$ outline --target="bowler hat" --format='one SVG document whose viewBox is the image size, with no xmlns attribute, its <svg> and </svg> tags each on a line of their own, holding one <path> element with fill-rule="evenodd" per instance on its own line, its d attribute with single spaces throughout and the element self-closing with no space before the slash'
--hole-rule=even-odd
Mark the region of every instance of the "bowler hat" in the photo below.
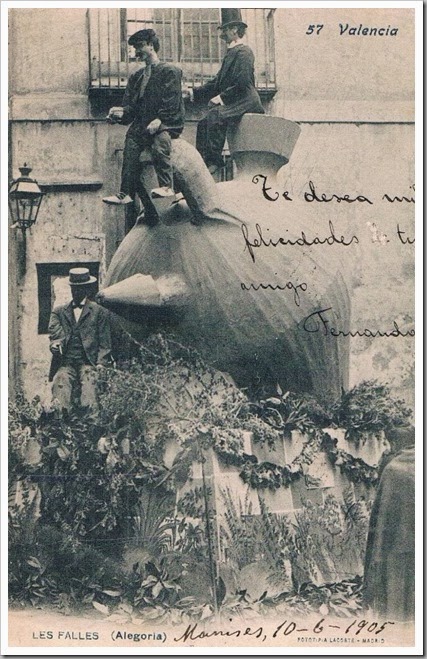
<svg viewBox="0 0 427 659">
<path fill-rule="evenodd" d="M 128 42 L 129 46 L 134 46 L 138 43 L 144 42 L 151 42 L 156 36 L 156 32 L 152 29 L 148 28 L 144 29 L 138 31 L 129 37 Z"/>
<path fill-rule="evenodd" d="M 69 270 L 69 286 L 78 286 L 91 284 L 96 282 L 98 280 L 93 276 L 91 276 L 88 268 L 81 267 L 77 267 Z"/>
<path fill-rule="evenodd" d="M 221 8 L 221 25 L 218 26 L 218 29 L 222 29 L 226 28 L 240 25 L 246 28 L 248 26 L 242 21 L 241 14 L 241 10 L 237 8 Z"/>
</svg>

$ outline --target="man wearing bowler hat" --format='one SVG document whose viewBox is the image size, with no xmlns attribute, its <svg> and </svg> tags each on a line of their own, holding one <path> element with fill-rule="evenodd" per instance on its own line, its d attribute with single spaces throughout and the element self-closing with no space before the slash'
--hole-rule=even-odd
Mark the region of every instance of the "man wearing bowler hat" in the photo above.
<svg viewBox="0 0 427 659">
<path fill-rule="evenodd" d="M 57 400 L 60 410 L 71 411 L 73 390 L 76 383 L 81 385 L 81 406 L 97 409 L 96 387 L 96 366 L 107 365 L 111 362 L 111 336 L 108 312 L 94 301 L 88 299 L 88 293 L 96 281 L 87 268 L 77 267 L 69 270 L 69 283 L 71 290 L 72 302 L 55 308 L 52 312 L 49 325 L 50 349 L 53 355 L 49 377 L 49 381 L 53 381 L 52 390 L 53 398 Z"/>
<path fill-rule="evenodd" d="M 218 28 L 221 32 L 220 37 L 227 43 L 227 52 L 223 60 L 221 68 L 216 77 L 202 86 L 184 91 L 184 96 L 190 96 L 191 100 L 208 102 L 208 112 L 206 117 L 198 123 L 196 145 L 211 173 L 215 175 L 223 165 L 222 153 L 226 137 L 227 127 L 230 122 L 236 122 L 244 113 L 265 113 L 255 87 L 254 64 L 254 55 L 251 49 L 243 43 L 242 39 L 245 33 L 247 26 L 241 19 L 240 9 L 221 9 L 221 17 L 222 23 Z"/>
</svg>

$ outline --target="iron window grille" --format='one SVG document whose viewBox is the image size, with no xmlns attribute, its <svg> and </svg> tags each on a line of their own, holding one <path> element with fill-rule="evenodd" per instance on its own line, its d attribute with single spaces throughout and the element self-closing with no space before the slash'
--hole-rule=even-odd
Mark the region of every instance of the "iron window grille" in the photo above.
<svg viewBox="0 0 427 659">
<path fill-rule="evenodd" d="M 218 71 L 225 47 L 219 37 L 217 28 L 220 22 L 220 9 L 214 8 L 193 9 L 139 8 L 118 9 L 114 8 L 89 9 L 90 43 L 90 89 L 117 90 L 126 86 L 129 75 L 141 65 L 135 61 L 133 48 L 127 45 L 128 36 L 141 29 L 148 28 L 155 28 L 161 43 L 160 57 L 165 61 L 175 62 L 182 68 L 185 82 L 190 85 L 197 86 L 212 78 Z M 256 86 L 261 91 L 274 93 L 276 80 L 274 50 L 274 9 L 254 8 L 256 9 L 242 9 L 242 19 L 249 25 L 245 41 L 254 50 L 256 71 Z"/>
</svg>

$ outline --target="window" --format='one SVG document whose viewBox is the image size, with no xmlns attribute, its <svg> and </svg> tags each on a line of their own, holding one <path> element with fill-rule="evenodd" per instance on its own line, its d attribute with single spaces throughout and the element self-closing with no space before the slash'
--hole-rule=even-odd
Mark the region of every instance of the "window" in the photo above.
<svg viewBox="0 0 427 659">
<path fill-rule="evenodd" d="M 90 27 L 91 89 L 102 88 L 116 89 L 126 86 L 129 74 L 140 66 L 134 59 L 134 50 L 127 45 L 128 36 L 141 29 L 148 28 L 155 28 L 161 43 L 161 59 L 178 63 L 183 70 L 185 81 L 190 84 L 198 85 L 213 77 L 218 71 L 225 47 L 219 36 L 217 28 L 220 23 L 220 8 L 191 9 L 141 8 L 128 9 L 89 9 Z M 242 18 L 248 25 L 248 32 L 245 38 L 247 43 L 254 50 L 256 66 L 256 81 L 258 89 L 275 90 L 274 39 L 274 9 L 258 9 L 242 9 Z"/>
<path fill-rule="evenodd" d="M 77 267 L 87 267 L 92 275 L 98 279 L 99 275 L 99 262 L 70 262 L 66 263 L 38 263 L 37 266 L 39 315 L 38 322 L 38 334 L 47 334 L 51 311 L 53 307 L 71 300 L 70 288 L 68 282 L 68 277 L 70 268 Z M 97 292 L 98 283 L 93 285 L 93 294 Z"/>
</svg>

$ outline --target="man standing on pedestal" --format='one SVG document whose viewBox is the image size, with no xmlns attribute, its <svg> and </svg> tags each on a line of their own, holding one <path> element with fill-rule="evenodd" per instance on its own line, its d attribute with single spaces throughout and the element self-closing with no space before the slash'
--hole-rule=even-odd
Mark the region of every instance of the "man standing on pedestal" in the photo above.
<svg viewBox="0 0 427 659">
<path fill-rule="evenodd" d="M 242 42 L 247 26 L 241 19 L 241 13 L 239 9 L 221 9 L 221 38 L 227 43 L 227 52 L 223 60 L 221 68 L 216 77 L 202 86 L 184 91 L 184 96 L 189 96 L 193 101 L 208 101 L 208 115 L 198 123 L 196 145 L 211 173 L 215 175 L 224 165 L 222 154 L 226 137 L 228 123 L 238 121 L 244 113 L 265 113 L 255 86 L 254 63 L 254 55 L 251 49 Z"/>
<path fill-rule="evenodd" d="M 81 384 L 81 406 L 97 410 L 96 385 L 96 367 L 100 365 L 108 366 L 111 362 L 111 336 L 108 312 L 102 307 L 87 297 L 92 284 L 96 282 L 96 278 L 91 276 L 87 268 L 74 268 L 69 271 L 69 283 L 71 288 L 72 302 L 55 308 L 52 312 L 49 325 L 50 349 L 53 355 L 49 377 L 49 381 L 53 380 L 52 393 L 59 405 L 60 411 L 71 411 L 74 385 Z"/>
</svg>

